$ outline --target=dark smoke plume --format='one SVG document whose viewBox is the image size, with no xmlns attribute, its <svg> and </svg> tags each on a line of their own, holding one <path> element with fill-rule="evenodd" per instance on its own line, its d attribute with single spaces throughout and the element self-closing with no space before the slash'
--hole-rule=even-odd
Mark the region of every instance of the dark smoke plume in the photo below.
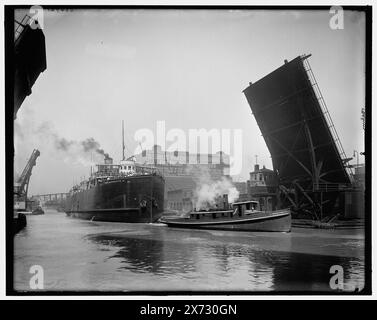
<svg viewBox="0 0 377 320">
<path fill-rule="evenodd" d="M 87 139 L 81 142 L 84 152 L 87 152 L 94 151 L 106 157 L 107 159 L 108 155 L 104 150 L 100 148 L 100 145 L 94 138 L 90 137 L 92 138 L 87 138 Z"/>
<path fill-rule="evenodd" d="M 57 150 L 69 153 L 78 157 L 86 156 L 88 159 L 88 155 L 92 152 L 94 152 L 107 158 L 109 155 L 100 147 L 100 143 L 92 137 L 86 139 L 81 141 L 69 140 L 63 137 L 60 137 L 49 122 L 43 122 L 35 131 L 35 133 L 44 137 L 50 137 L 52 140 L 54 146 Z"/>
<path fill-rule="evenodd" d="M 55 145 L 57 149 L 64 151 L 68 151 L 68 150 L 74 143 L 74 141 L 69 141 L 64 138 L 61 138 L 55 137 Z"/>
</svg>

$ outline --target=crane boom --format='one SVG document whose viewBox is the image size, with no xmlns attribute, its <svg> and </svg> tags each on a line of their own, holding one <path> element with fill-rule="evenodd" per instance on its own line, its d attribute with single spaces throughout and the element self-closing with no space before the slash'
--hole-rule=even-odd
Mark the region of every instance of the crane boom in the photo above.
<svg viewBox="0 0 377 320">
<path fill-rule="evenodd" d="M 15 189 L 15 192 L 19 195 L 27 195 L 28 187 L 33 167 L 36 165 L 36 161 L 37 159 L 40 155 L 40 151 L 36 149 L 34 149 L 22 173 L 20 177 L 19 177 L 17 181 L 17 185 Z"/>
</svg>

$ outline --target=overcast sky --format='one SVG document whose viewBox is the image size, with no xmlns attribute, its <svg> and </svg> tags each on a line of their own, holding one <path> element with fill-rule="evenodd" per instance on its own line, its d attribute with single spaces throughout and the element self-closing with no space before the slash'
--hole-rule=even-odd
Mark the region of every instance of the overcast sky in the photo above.
<svg viewBox="0 0 377 320">
<path fill-rule="evenodd" d="M 121 119 L 125 120 L 127 153 L 131 154 L 138 144 L 133 138 L 136 130 L 146 128 L 156 131 L 156 120 L 165 120 L 166 129 L 179 128 L 186 132 L 190 129 L 241 129 L 243 137 L 243 160 L 242 175 L 235 180 L 246 179 L 254 164 L 256 154 L 260 164 L 272 168 L 270 155 L 242 90 L 283 64 L 284 59 L 291 60 L 302 54 L 313 54 L 309 60 L 347 155 L 352 156 L 353 150 L 364 151 L 361 110 L 364 106 L 365 42 L 365 21 L 363 13 L 345 12 L 344 30 L 332 30 L 329 26 L 330 13 L 326 11 L 310 11 L 184 10 L 84 10 L 56 12 L 44 11 L 44 33 L 46 38 L 47 70 L 41 74 L 33 88 L 33 94 L 25 99 L 15 122 L 15 172 L 22 171 L 33 148 L 39 149 L 41 154 L 33 171 L 29 194 L 65 192 L 84 175 L 88 176 L 90 169 L 84 162 L 55 149 L 48 134 L 79 141 L 92 137 L 118 162 L 121 157 Z"/>
</svg>

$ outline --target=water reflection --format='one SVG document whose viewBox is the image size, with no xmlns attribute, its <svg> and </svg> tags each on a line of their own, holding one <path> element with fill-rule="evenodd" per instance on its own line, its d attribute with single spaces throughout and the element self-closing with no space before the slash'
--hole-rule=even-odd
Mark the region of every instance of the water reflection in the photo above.
<svg viewBox="0 0 377 320">
<path fill-rule="evenodd" d="M 364 277 L 363 236 L 335 232 L 297 231 L 287 234 L 255 233 L 223 231 L 178 230 L 159 225 L 108 223 L 93 222 L 67 218 L 60 214 L 47 212 L 44 216 L 31 216 L 28 220 L 28 226 L 14 238 L 15 247 L 14 276 L 16 289 L 28 291 L 30 278 L 29 268 L 33 265 L 43 265 L 46 290 L 127 291 L 239 291 L 250 292 L 276 290 L 283 291 L 322 290 L 331 291 L 329 284 L 330 277 L 329 270 L 331 266 L 336 264 L 344 267 L 345 283 L 362 287 Z"/>
<path fill-rule="evenodd" d="M 151 273 L 161 275 L 175 273 L 182 273 L 194 271 L 194 264 L 191 256 L 190 255 L 190 247 L 184 247 L 177 251 L 176 244 L 172 243 L 166 243 L 162 240 L 135 238 L 119 238 L 113 241 L 114 236 L 104 235 L 96 236 L 90 238 L 95 242 L 103 244 L 111 243 L 112 246 L 119 247 L 119 249 L 116 253 L 109 257 L 109 259 L 116 258 L 121 258 L 119 269 L 126 269 L 138 273 Z"/>
<path fill-rule="evenodd" d="M 193 232 L 184 234 L 179 240 L 176 236 L 176 231 L 162 229 L 147 236 L 129 236 L 125 234 L 93 236 L 89 238 L 96 243 L 109 244 L 118 248 L 115 254 L 108 258 L 121 259 L 119 268 L 142 274 L 147 273 L 167 278 L 192 279 L 202 280 L 210 283 L 213 279 L 219 289 L 230 287 L 235 290 L 258 291 L 274 290 L 283 291 L 331 291 L 329 281 L 332 276 L 329 272 L 331 265 L 341 265 L 345 271 L 345 280 L 357 287 L 362 287 L 364 275 L 363 270 L 364 261 L 357 258 L 352 258 L 290 252 L 291 242 L 291 236 L 280 240 L 280 245 L 285 247 L 285 251 L 265 250 L 256 245 L 242 243 L 238 244 L 217 239 L 213 235 L 202 232 L 197 233 Z M 173 289 L 167 286 L 166 290 Z"/>
</svg>

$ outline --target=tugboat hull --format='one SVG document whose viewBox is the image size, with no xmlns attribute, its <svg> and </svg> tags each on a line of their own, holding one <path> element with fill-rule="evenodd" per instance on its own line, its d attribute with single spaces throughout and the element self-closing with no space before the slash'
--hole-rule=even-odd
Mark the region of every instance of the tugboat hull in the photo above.
<svg viewBox="0 0 377 320">
<path fill-rule="evenodd" d="M 171 227 L 183 228 L 204 229 L 229 230 L 240 231 L 254 231 L 277 232 L 291 232 L 291 214 L 289 210 L 279 210 L 281 211 L 267 212 L 258 212 L 250 215 L 239 217 L 236 216 L 223 218 L 219 217 L 215 219 L 211 218 L 205 218 L 196 220 L 187 218 L 163 219 L 160 221 Z"/>
</svg>

